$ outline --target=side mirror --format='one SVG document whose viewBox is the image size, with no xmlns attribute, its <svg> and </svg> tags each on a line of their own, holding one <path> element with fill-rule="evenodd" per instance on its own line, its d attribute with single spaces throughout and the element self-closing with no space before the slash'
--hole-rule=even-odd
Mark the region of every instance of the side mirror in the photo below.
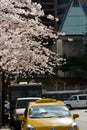
<svg viewBox="0 0 87 130">
<path fill-rule="evenodd" d="M 23 121 L 24 119 L 24 115 L 22 115 L 18 117 L 18 120 Z"/>
<path fill-rule="evenodd" d="M 78 118 L 79 118 L 79 114 L 73 114 L 73 119 Z"/>
</svg>

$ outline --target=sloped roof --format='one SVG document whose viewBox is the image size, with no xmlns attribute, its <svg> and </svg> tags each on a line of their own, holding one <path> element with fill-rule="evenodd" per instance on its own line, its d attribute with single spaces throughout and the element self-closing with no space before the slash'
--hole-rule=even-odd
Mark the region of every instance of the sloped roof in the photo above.
<svg viewBox="0 0 87 130">
<path fill-rule="evenodd" d="M 66 13 L 62 24 L 61 25 L 60 29 L 58 30 L 61 32 L 65 32 L 66 35 L 83 35 L 83 33 L 85 33 L 87 26 L 87 18 L 86 14 L 85 14 L 83 9 L 79 1 L 80 0 L 73 0 L 71 3 L 69 8 Z"/>
</svg>

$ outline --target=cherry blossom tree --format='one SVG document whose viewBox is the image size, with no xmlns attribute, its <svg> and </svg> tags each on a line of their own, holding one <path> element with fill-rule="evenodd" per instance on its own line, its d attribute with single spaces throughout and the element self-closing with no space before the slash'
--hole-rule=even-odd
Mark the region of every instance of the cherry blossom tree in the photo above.
<svg viewBox="0 0 87 130">
<path fill-rule="evenodd" d="M 47 46 L 49 44 L 54 44 L 56 40 L 58 37 L 51 28 L 48 28 L 44 25 L 42 23 L 40 19 L 44 14 L 44 12 L 42 9 L 40 4 L 34 3 L 33 4 L 31 0 L 0 0 L 0 66 L 4 69 L 9 71 L 10 72 L 14 71 L 19 72 L 22 70 L 29 72 L 29 74 L 43 74 L 47 73 L 52 74 L 53 72 L 53 68 L 57 65 L 59 65 L 59 60 L 55 53 L 48 49 Z"/>
</svg>

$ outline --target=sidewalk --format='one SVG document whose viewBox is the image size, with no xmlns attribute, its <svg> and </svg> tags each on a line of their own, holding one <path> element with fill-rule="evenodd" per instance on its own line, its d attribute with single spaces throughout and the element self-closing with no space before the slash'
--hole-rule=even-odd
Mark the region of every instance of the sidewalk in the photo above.
<svg viewBox="0 0 87 130">
<path fill-rule="evenodd" d="M 9 128 L 0 128 L 0 130 L 12 130 Z"/>
<path fill-rule="evenodd" d="M 4 127 L 0 128 L 0 130 L 11 130 L 11 129 L 7 127 L 9 126 L 2 126 Z"/>
</svg>

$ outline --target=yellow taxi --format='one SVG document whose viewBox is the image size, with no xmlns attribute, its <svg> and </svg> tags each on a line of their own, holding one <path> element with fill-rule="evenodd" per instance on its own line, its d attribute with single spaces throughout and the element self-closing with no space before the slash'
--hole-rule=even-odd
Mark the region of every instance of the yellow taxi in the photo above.
<svg viewBox="0 0 87 130">
<path fill-rule="evenodd" d="M 37 101 L 31 102 L 27 105 L 24 115 L 24 117 L 21 117 L 22 121 L 21 126 L 21 130 L 79 130 L 79 128 L 76 123 L 75 120 L 75 118 L 77 118 L 80 116 L 77 114 L 73 114 L 72 116 L 69 110 L 65 104 L 61 101 L 54 99 L 44 99 L 46 98 L 38 100 Z"/>
</svg>

